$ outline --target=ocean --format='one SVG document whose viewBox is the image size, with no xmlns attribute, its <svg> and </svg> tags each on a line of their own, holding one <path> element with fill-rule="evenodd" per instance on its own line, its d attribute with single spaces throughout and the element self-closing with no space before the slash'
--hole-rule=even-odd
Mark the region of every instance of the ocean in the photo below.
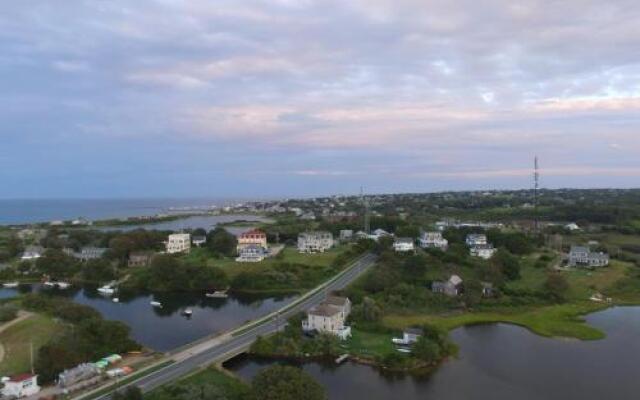
<svg viewBox="0 0 640 400">
<path fill-rule="evenodd" d="M 232 205 L 245 200 L 239 199 L 205 199 L 201 198 L 185 199 L 165 199 L 23 199 L 0 200 L 0 225 L 36 223 L 41 222 L 49 222 L 55 220 L 69 220 L 82 217 L 91 220 L 96 220 L 114 218 L 123 218 L 137 216 L 152 216 L 157 214 L 189 208 L 204 208 L 214 206 Z"/>
</svg>

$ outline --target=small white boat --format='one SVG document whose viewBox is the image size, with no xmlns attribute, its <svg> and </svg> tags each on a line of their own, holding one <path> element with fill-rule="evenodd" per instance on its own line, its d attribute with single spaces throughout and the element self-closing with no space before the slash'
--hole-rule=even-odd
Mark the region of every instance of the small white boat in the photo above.
<svg viewBox="0 0 640 400">
<path fill-rule="evenodd" d="M 228 298 L 229 296 L 226 291 L 215 291 L 212 293 L 206 293 L 205 296 L 209 298 Z"/>
<path fill-rule="evenodd" d="M 44 286 L 48 288 L 52 288 L 56 286 L 56 283 L 54 282 L 49 281 L 45 281 L 43 284 Z"/>
<path fill-rule="evenodd" d="M 160 302 L 156 301 L 151 301 L 150 304 L 151 306 L 161 308 L 162 306 L 162 304 Z"/>
<path fill-rule="evenodd" d="M 114 293 L 115 293 L 115 288 L 114 288 L 110 286 L 106 285 L 97 289 L 98 292 L 105 295 L 110 295 Z"/>
<path fill-rule="evenodd" d="M 397 351 L 403 353 L 411 353 L 411 350 L 406 348 L 398 348 Z"/>
<path fill-rule="evenodd" d="M 193 312 L 191 309 L 185 309 L 182 313 L 183 315 L 188 317 L 192 316 Z"/>
<path fill-rule="evenodd" d="M 17 288 L 19 286 L 19 282 L 6 282 L 8 283 L 4 283 L 3 286 L 5 288 Z"/>
<path fill-rule="evenodd" d="M 112 297 L 112 301 L 115 303 L 118 303 L 119 302 L 119 298 L 115 297 L 113 299 Z"/>
<path fill-rule="evenodd" d="M 61 290 L 68 289 L 71 285 L 71 284 L 66 282 L 57 282 L 56 285 L 58 289 L 63 289 Z"/>
</svg>

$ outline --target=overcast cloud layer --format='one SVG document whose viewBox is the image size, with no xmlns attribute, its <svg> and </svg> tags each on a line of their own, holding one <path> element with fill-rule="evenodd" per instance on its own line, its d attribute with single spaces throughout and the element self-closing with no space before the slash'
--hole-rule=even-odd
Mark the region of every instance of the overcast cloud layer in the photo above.
<svg viewBox="0 0 640 400">
<path fill-rule="evenodd" d="M 361 184 L 372 192 L 529 187 L 534 154 L 540 155 L 544 187 L 640 186 L 640 4 L 635 0 L 598 1 L 582 0 L 545 1 L 309 0 L 252 1 L 248 0 L 56 1 L 21 0 L 2 3 L 0 19 L 0 197 L 243 196 L 307 195 L 357 192 Z"/>
</svg>

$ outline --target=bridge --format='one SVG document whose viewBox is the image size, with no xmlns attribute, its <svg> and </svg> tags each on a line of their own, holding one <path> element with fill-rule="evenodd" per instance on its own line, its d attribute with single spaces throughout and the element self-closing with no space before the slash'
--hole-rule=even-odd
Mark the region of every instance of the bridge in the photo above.
<svg viewBox="0 0 640 400">
<path fill-rule="evenodd" d="M 277 311 L 224 334 L 213 337 L 203 339 L 169 354 L 160 361 L 146 369 L 152 372 L 146 373 L 143 369 L 139 373 L 140 377 L 119 385 L 117 389 L 122 389 L 128 386 L 137 386 L 144 392 L 148 392 L 198 369 L 217 363 L 223 362 L 248 350 L 257 337 L 270 335 L 282 329 L 287 319 L 316 305 L 323 301 L 329 292 L 343 289 L 355 280 L 375 263 L 378 258 L 373 254 L 367 253 L 355 261 L 336 276 Z M 110 399 L 115 385 L 111 384 L 77 396 L 75 400 L 86 400 L 91 399 L 106 400 Z"/>
</svg>

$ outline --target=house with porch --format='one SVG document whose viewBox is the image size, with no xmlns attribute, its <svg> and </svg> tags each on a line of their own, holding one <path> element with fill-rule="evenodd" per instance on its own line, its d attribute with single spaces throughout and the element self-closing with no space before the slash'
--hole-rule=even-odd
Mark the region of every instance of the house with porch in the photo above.
<svg viewBox="0 0 640 400">
<path fill-rule="evenodd" d="M 312 332 L 332 334 L 343 340 L 348 339 L 351 335 L 351 328 L 345 325 L 346 320 L 351 311 L 351 303 L 349 299 L 345 297 L 333 296 L 329 296 L 320 304 L 310 309 L 307 313 L 307 318 L 301 322 L 303 331 L 308 333 Z"/>
</svg>

